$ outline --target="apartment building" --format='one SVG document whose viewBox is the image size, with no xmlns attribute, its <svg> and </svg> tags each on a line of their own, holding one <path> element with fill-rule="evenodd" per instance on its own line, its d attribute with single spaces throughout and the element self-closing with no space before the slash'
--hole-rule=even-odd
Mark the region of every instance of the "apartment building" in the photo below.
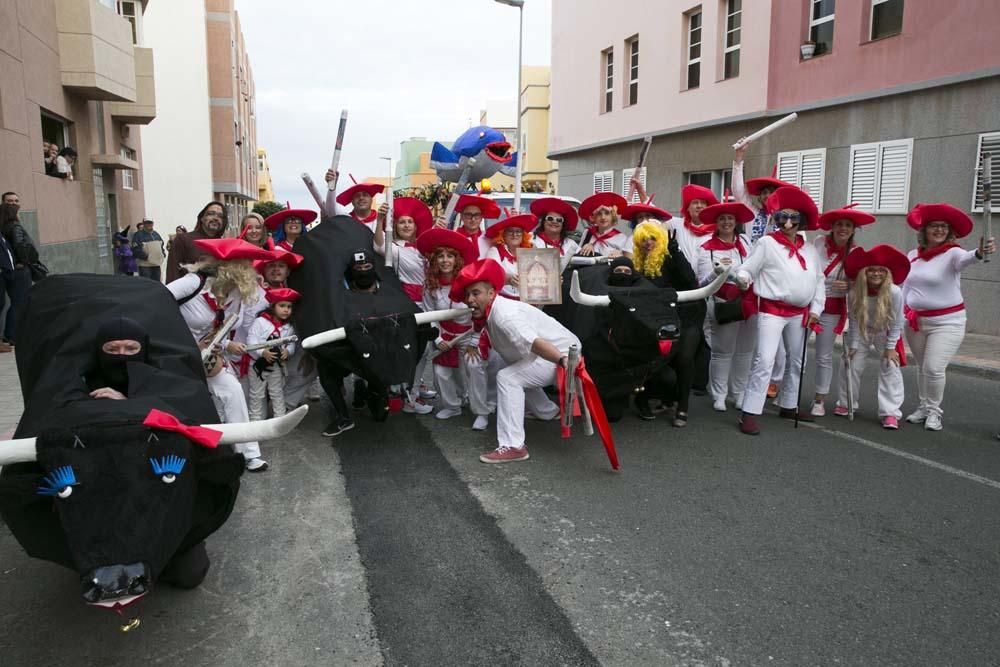
<svg viewBox="0 0 1000 667">
<path fill-rule="evenodd" d="M 582 0 L 572 3 L 553 3 L 551 104 L 549 156 L 559 160 L 561 194 L 582 197 L 596 190 L 627 191 L 643 136 L 654 136 L 643 178 L 658 204 L 677 212 L 684 183 L 705 184 L 721 195 L 730 183 L 734 141 L 793 111 L 800 120 L 756 142 L 747 152 L 746 177 L 768 174 L 777 166 L 779 176 L 807 189 L 822 209 L 854 202 L 878 216 L 880 224 L 865 230 L 861 243 L 891 242 L 904 249 L 915 244 L 904 213 L 918 202 L 945 201 L 970 211 L 981 222 L 981 196 L 976 177 L 982 148 L 1000 149 L 1000 52 L 991 47 L 991 36 L 1000 26 L 1000 3 L 978 1 L 946 3 L 922 0 L 623 0 L 612 13 L 598 0 Z M 970 331 L 1000 334 L 1000 322 L 995 295 L 1000 272 L 993 263 L 972 267 L 964 276 Z M 994 177 L 1000 177 L 1000 161 L 994 161 Z"/>
<path fill-rule="evenodd" d="M 113 271 L 112 233 L 140 221 L 144 215 L 142 148 L 137 126 L 150 123 L 157 117 L 153 51 L 143 47 L 142 17 L 150 0 L 36 0 L 0 3 L 0 177 L 0 189 L 19 193 L 22 221 L 39 245 L 43 261 L 55 272 L 76 271 L 106 273 Z M 46 165 L 43 146 L 54 144 L 60 149 L 71 145 L 79 154 L 70 179 L 53 176 Z"/>
<path fill-rule="evenodd" d="M 275 197 L 270 171 L 269 163 L 267 157 L 267 151 L 263 148 L 258 148 L 257 151 L 258 201 L 274 201 Z"/>
</svg>

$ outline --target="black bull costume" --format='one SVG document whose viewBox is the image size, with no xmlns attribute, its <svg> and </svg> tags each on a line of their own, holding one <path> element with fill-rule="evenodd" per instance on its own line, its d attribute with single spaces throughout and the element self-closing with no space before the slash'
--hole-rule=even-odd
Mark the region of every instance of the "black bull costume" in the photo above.
<svg viewBox="0 0 1000 667">
<path fill-rule="evenodd" d="M 202 542 L 225 522 L 233 509 L 245 461 L 229 444 L 288 431 L 301 417 L 248 424 L 221 425 L 206 384 L 200 353 L 170 293 L 157 282 L 123 277 L 74 274 L 51 277 L 33 286 L 21 316 L 25 334 L 17 344 L 16 355 L 25 409 L 13 441 L 0 442 L 0 515 L 29 556 L 61 565 L 80 573 L 85 602 L 117 609 L 145 595 L 158 579 L 183 587 L 199 585 L 209 566 Z M 127 400 L 90 399 L 87 377 L 97 363 L 96 333 L 103 323 L 118 317 L 130 317 L 149 334 L 144 363 L 128 363 Z M 161 412 L 157 427 L 143 425 L 155 414 Z M 186 425 L 211 424 L 210 430 Z"/>
</svg>

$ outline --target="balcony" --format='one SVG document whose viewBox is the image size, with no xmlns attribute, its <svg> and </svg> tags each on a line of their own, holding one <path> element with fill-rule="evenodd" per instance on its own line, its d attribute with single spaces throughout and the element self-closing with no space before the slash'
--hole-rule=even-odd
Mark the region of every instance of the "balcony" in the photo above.
<svg viewBox="0 0 1000 667">
<path fill-rule="evenodd" d="M 139 169 L 138 161 L 129 159 L 117 154 L 94 154 L 90 156 L 91 158 L 91 163 L 93 167 L 115 170 L 135 170 Z"/>
<path fill-rule="evenodd" d="M 60 58 L 61 81 L 64 87 L 86 99 L 133 103 L 137 101 L 136 70 L 133 52 L 131 25 L 114 11 L 93 0 L 55 0 Z"/>
<path fill-rule="evenodd" d="M 156 107 L 153 52 L 148 48 L 134 47 L 134 53 L 136 88 L 136 100 L 132 103 L 115 102 L 108 105 L 109 110 L 112 117 L 126 124 L 147 125 L 156 118 Z"/>
</svg>

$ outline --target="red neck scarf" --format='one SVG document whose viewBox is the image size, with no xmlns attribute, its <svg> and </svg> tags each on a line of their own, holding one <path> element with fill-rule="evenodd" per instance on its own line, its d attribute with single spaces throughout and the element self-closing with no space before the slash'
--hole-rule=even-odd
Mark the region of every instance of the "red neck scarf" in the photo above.
<svg viewBox="0 0 1000 667">
<path fill-rule="evenodd" d="M 464 226 L 460 226 L 457 230 L 460 234 L 469 239 L 474 245 L 478 244 L 478 239 L 483 233 L 481 229 L 474 232 L 469 232 Z"/>
<path fill-rule="evenodd" d="M 832 260 L 826 268 L 823 274 L 827 275 L 839 264 L 844 263 L 849 246 L 846 242 L 843 247 L 837 246 L 831 235 L 825 237 L 825 249 L 828 257 Z"/>
<path fill-rule="evenodd" d="M 448 277 L 442 276 L 438 276 L 438 284 L 443 287 L 444 286 L 450 286 L 452 282 L 452 275 L 446 276 Z"/>
<path fill-rule="evenodd" d="M 416 246 L 414 242 L 399 240 L 393 241 L 397 247 L 406 248 L 415 248 Z"/>
<path fill-rule="evenodd" d="M 483 318 L 473 318 L 473 327 L 476 332 L 482 331 L 486 327 L 493 305 L 492 301 L 486 306 Z"/>
<path fill-rule="evenodd" d="M 961 248 L 957 243 L 944 243 L 932 249 L 920 248 L 916 257 L 910 262 L 912 263 L 918 260 L 929 261 L 935 257 L 948 251 L 953 248 Z"/>
<path fill-rule="evenodd" d="M 712 238 L 701 246 L 704 249 L 712 251 L 726 251 L 737 250 L 741 257 L 744 258 L 747 256 L 747 252 L 741 241 L 739 235 L 735 236 L 735 241 L 732 243 L 725 242 L 715 234 Z"/>
<path fill-rule="evenodd" d="M 807 267 L 805 259 L 798 250 L 803 246 L 804 242 L 802 237 L 796 234 L 794 243 L 788 240 L 786 236 L 780 231 L 775 231 L 769 235 L 780 245 L 789 250 L 788 258 L 796 257 L 802 269 L 806 270 Z"/>
<path fill-rule="evenodd" d="M 286 240 L 282 239 L 279 243 L 278 241 L 277 247 L 284 249 L 292 253 L 293 248 L 291 244 Z"/>
<path fill-rule="evenodd" d="M 564 250 L 562 244 L 562 239 L 555 241 L 551 240 L 541 232 L 537 236 L 545 245 L 559 249 L 560 255 L 564 255 Z"/>
<path fill-rule="evenodd" d="M 216 300 L 209 291 L 206 291 L 201 294 L 210 308 L 217 312 L 224 311 L 228 303 L 225 304 L 220 307 Z"/>
<path fill-rule="evenodd" d="M 588 233 L 593 237 L 592 243 L 603 242 L 621 233 L 619 230 L 613 227 L 606 232 L 601 234 L 596 226 L 593 226 L 588 229 Z"/>
<path fill-rule="evenodd" d="M 880 289 L 874 289 L 868 286 L 867 293 L 869 297 L 873 297 L 878 296 Z"/>
<path fill-rule="evenodd" d="M 696 236 L 703 236 L 715 233 L 716 225 L 712 224 L 696 225 L 685 214 L 684 219 L 684 226 Z"/>
<path fill-rule="evenodd" d="M 270 312 L 265 311 L 259 316 L 264 319 L 270 323 L 274 328 L 274 333 L 280 333 L 281 327 L 288 323 L 286 321 L 278 318 Z"/>
<path fill-rule="evenodd" d="M 361 223 L 369 223 L 375 221 L 377 217 L 377 210 L 371 210 L 369 214 L 366 218 L 362 218 L 358 217 L 352 209 L 351 215 L 354 219 Z"/>
<path fill-rule="evenodd" d="M 507 245 L 502 243 L 496 246 L 500 255 L 501 259 L 514 263 L 516 263 L 516 256 L 508 250 Z"/>
</svg>

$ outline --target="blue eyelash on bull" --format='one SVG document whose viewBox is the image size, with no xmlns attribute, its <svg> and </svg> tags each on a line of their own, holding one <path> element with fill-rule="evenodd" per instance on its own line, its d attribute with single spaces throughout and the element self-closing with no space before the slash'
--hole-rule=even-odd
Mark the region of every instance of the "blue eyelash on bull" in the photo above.
<svg viewBox="0 0 1000 667">
<path fill-rule="evenodd" d="M 62 466 L 51 471 L 48 475 L 43 478 L 43 486 L 38 487 L 37 494 L 45 496 L 52 496 L 56 495 L 68 486 L 78 485 L 80 483 L 76 479 L 72 466 Z"/>
<path fill-rule="evenodd" d="M 173 455 L 169 455 L 162 457 L 149 459 L 155 474 L 159 475 L 170 474 L 179 475 L 182 471 L 186 463 L 186 459 Z"/>
</svg>

